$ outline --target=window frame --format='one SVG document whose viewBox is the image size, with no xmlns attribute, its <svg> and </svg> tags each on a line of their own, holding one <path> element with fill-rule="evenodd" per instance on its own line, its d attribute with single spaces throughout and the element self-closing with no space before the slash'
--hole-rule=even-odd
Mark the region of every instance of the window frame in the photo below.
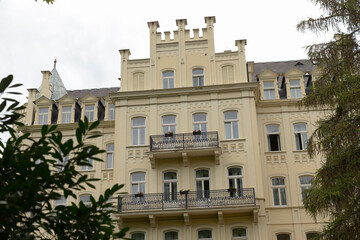
<svg viewBox="0 0 360 240">
<path fill-rule="evenodd" d="M 248 232 L 247 227 L 233 227 L 235 228 L 231 228 L 231 240 L 247 240 L 248 238 Z M 234 236 L 234 232 L 232 232 L 236 229 L 244 229 L 245 231 L 246 236 Z"/>
<path fill-rule="evenodd" d="M 108 143 L 106 146 L 106 169 L 113 169 L 114 167 L 114 143 Z M 111 156 L 111 167 L 109 167 L 109 156 Z M 109 151 L 109 146 L 111 146 L 112 144 L 112 150 L 110 149 Z"/>
<path fill-rule="evenodd" d="M 84 108 L 84 118 L 87 117 L 88 121 L 91 122 L 95 121 L 95 108 L 96 108 L 95 104 L 86 104 Z M 93 107 L 93 109 L 87 109 L 87 107 Z"/>
<path fill-rule="evenodd" d="M 135 117 L 131 118 L 131 126 L 132 144 L 134 146 L 138 146 L 145 145 L 146 133 L 146 117 L 138 116 L 139 117 Z M 134 120 L 136 120 L 137 119 L 142 119 L 144 120 L 144 124 L 142 125 L 134 125 Z M 134 131 L 138 132 L 136 134 L 137 137 L 135 137 L 135 133 Z M 141 134 L 143 130 L 143 136 L 142 138 Z"/>
<path fill-rule="evenodd" d="M 162 74 L 163 85 L 163 89 L 171 89 L 175 87 L 175 75 L 174 71 L 170 70 L 165 70 L 167 71 L 163 71 Z M 168 73 L 172 73 L 172 76 L 164 76 Z"/>
<path fill-rule="evenodd" d="M 49 116 L 49 108 L 47 107 L 39 107 L 38 120 L 38 124 L 41 125 L 46 125 L 48 124 Z M 42 110 L 46 110 L 46 114 L 45 112 L 42 112 Z"/>
<path fill-rule="evenodd" d="M 211 229 L 200 229 L 198 230 L 197 231 L 197 240 L 211 240 L 213 239 L 212 234 L 213 236 L 213 230 Z M 206 238 L 198 236 L 201 234 L 199 233 L 205 231 L 210 231 L 211 238 L 210 236 L 210 238 L 206 237 Z"/>
<path fill-rule="evenodd" d="M 109 103 L 108 106 L 108 120 L 115 120 L 115 107 L 113 103 Z"/>
<path fill-rule="evenodd" d="M 224 119 L 224 127 L 225 139 L 229 140 L 234 139 L 238 139 L 240 138 L 239 129 L 239 122 L 238 111 L 234 110 L 228 110 L 223 113 Z M 236 118 L 232 118 L 226 119 L 226 114 L 228 113 L 236 113 Z M 227 124 L 229 124 L 230 128 L 230 136 L 227 135 Z M 237 129 L 234 129 L 234 125 L 235 125 Z"/>
<path fill-rule="evenodd" d="M 94 169 L 94 162 L 92 158 L 87 158 L 87 159 L 91 165 L 92 166 L 81 166 L 81 171 L 93 171 Z M 87 150 L 90 151 L 90 149 Z"/>
<path fill-rule="evenodd" d="M 275 82 L 273 81 L 263 81 L 263 91 L 264 95 L 263 99 L 266 100 L 272 100 L 276 99 L 276 91 Z M 271 87 L 267 86 L 265 86 L 266 84 L 264 83 L 272 83 L 272 86 Z M 266 93 L 270 93 L 270 94 L 266 94 Z M 274 94 L 271 94 L 272 92 Z"/>
<path fill-rule="evenodd" d="M 228 181 L 229 189 L 234 188 L 237 190 L 234 192 L 230 192 L 230 196 L 232 197 L 241 196 L 242 194 L 242 190 L 244 185 L 243 178 L 243 167 L 237 166 L 232 166 L 227 168 Z M 240 175 L 230 175 L 230 170 L 233 169 L 240 169 Z M 239 185 L 241 186 L 238 186 Z"/>
<path fill-rule="evenodd" d="M 208 114 L 204 112 L 198 112 L 193 114 L 192 113 L 193 126 L 194 130 L 201 130 L 201 132 L 207 132 L 208 119 L 207 116 Z M 195 116 L 198 115 L 198 116 L 202 114 L 205 115 L 205 121 L 195 121 Z M 203 129 L 204 128 L 206 129 Z"/>
<path fill-rule="evenodd" d="M 174 171 L 171 170 L 163 172 L 163 188 L 164 200 L 167 201 L 172 201 L 177 200 L 178 184 L 178 175 L 177 171 Z M 176 178 L 174 179 L 165 179 L 165 174 L 167 174 L 168 173 L 175 173 Z M 166 189 L 165 184 L 169 184 L 169 192 L 166 192 L 165 189 Z M 176 189 L 173 189 L 174 188 Z"/>
<path fill-rule="evenodd" d="M 173 132 L 171 133 L 176 134 L 176 115 L 170 114 L 166 115 L 163 115 L 161 118 L 162 124 L 162 128 L 163 134 L 165 134 L 169 132 Z M 170 123 L 164 123 L 164 118 L 166 118 L 167 117 L 173 117 L 174 119 L 174 121 Z M 166 127 L 167 129 L 165 132 Z"/>
<path fill-rule="evenodd" d="M 134 232 L 130 233 L 130 238 L 134 239 L 133 234 L 142 234 L 143 235 L 143 239 L 145 240 L 146 238 L 146 233 L 145 232 L 137 231 L 138 232 Z"/>
<path fill-rule="evenodd" d="M 266 132 L 266 136 L 268 148 L 268 152 L 278 152 L 282 151 L 281 146 L 280 129 L 280 125 L 278 124 L 269 124 L 265 125 Z M 276 136 L 277 142 L 277 146 L 278 150 L 271 150 L 277 148 L 274 146 L 272 146 L 273 141 L 272 136 Z M 277 127 L 277 131 L 269 131 L 269 128 L 267 127 L 272 127 L 275 126 Z"/>
<path fill-rule="evenodd" d="M 85 206 L 90 207 L 91 205 L 91 196 L 93 196 L 89 193 L 82 193 L 84 194 L 80 194 L 79 197 L 79 203 L 82 202 L 83 202 Z M 83 197 L 85 196 L 89 196 L 89 200 L 88 201 L 84 201 L 80 199 Z"/>
<path fill-rule="evenodd" d="M 164 239 L 167 240 L 166 235 L 166 234 L 171 233 L 176 233 L 177 237 L 177 239 L 175 240 L 179 240 L 179 231 L 171 230 L 167 231 L 165 231 L 164 234 Z M 174 239 L 170 239 L 168 240 L 172 240 Z"/>
<path fill-rule="evenodd" d="M 312 185 L 312 183 L 303 183 L 301 181 L 302 178 L 307 177 L 311 177 L 311 182 L 314 180 L 314 176 L 309 174 L 303 174 L 305 175 L 300 175 L 299 178 L 299 182 L 301 197 L 302 202 L 304 198 L 304 190 L 309 189 L 311 189 Z"/>
<path fill-rule="evenodd" d="M 306 123 L 294 123 L 293 126 L 294 135 L 295 139 L 295 147 L 297 151 L 303 151 L 307 149 L 308 138 L 308 134 L 307 125 Z M 299 125 L 305 126 L 305 130 L 296 130 L 296 126 L 301 126 Z"/>
<path fill-rule="evenodd" d="M 196 194 L 198 199 L 200 199 L 209 198 L 210 196 L 210 171 L 211 170 L 202 168 L 203 169 L 196 169 L 195 172 L 195 178 Z M 208 175 L 207 177 L 199 177 L 198 178 L 197 173 L 201 171 L 207 171 Z M 198 189 L 198 182 L 202 183 L 201 184 L 201 189 Z M 205 183 L 207 180 L 207 185 L 208 189 L 206 189 L 206 185 Z"/>
<path fill-rule="evenodd" d="M 141 192 L 141 193 L 145 194 L 146 190 L 146 172 L 142 171 L 135 171 L 137 172 L 132 172 L 130 175 L 131 190 L 131 194 L 133 194 L 133 195 Z M 144 180 L 133 180 L 133 175 L 138 174 L 140 173 L 143 174 L 144 178 Z M 134 192 L 134 190 L 133 186 L 137 186 L 137 192 Z"/>
<path fill-rule="evenodd" d="M 277 238 L 281 235 L 288 235 L 289 236 L 289 240 L 291 240 L 291 233 L 277 233 L 276 236 L 276 240 L 280 240 Z"/>
<path fill-rule="evenodd" d="M 61 116 L 62 120 L 61 118 L 61 123 L 71 123 L 72 119 L 72 106 L 62 106 L 62 111 Z M 70 107 L 70 111 L 68 112 L 69 111 L 64 112 L 64 109 L 68 110 Z"/>
<path fill-rule="evenodd" d="M 302 98 L 302 94 L 301 81 L 300 79 L 289 79 L 288 82 L 289 80 L 289 84 L 290 98 L 293 99 L 297 99 Z M 298 85 L 293 85 L 292 87 L 291 82 L 296 82 L 294 81 L 298 81 Z M 293 89 L 294 91 L 294 92 L 292 91 Z"/>
<path fill-rule="evenodd" d="M 205 85 L 204 69 L 202 68 L 196 68 L 192 69 L 192 75 L 193 87 L 200 87 Z M 201 69 L 202 73 L 196 73 L 196 71 L 200 71 Z"/>
<path fill-rule="evenodd" d="M 272 197 L 273 195 L 272 201 L 273 199 L 273 206 L 278 207 L 283 207 L 287 206 L 286 180 L 286 178 L 282 176 L 275 176 L 270 178 Z M 278 184 L 276 185 L 275 186 L 273 180 L 276 179 L 283 179 L 284 184 Z M 274 190 L 277 190 L 277 194 L 278 204 L 275 198 L 275 194 Z M 285 203 L 283 202 L 285 199 Z M 283 191 L 283 192 L 281 191 L 282 189 Z M 281 194 L 283 193 L 284 195 Z"/>
</svg>

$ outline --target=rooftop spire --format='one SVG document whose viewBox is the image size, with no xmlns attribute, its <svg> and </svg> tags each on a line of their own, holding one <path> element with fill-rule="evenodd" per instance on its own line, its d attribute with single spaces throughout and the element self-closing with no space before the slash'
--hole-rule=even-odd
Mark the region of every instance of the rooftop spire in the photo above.
<svg viewBox="0 0 360 240">
<path fill-rule="evenodd" d="M 55 56 L 54 64 L 54 68 L 56 68 L 56 66 L 57 60 Z"/>
</svg>

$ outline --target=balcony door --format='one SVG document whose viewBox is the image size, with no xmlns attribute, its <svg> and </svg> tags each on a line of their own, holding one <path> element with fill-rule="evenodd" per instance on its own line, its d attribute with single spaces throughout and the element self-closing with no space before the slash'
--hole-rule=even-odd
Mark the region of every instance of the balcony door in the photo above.
<svg viewBox="0 0 360 240">
<path fill-rule="evenodd" d="M 177 173 L 175 172 L 165 172 L 164 175 L 164 200 L 167 201 L 172 201 L 177 200 Z"/>
<path fill-rule="evenodd" d="M 209 198 L 210 196 L 210 184 L 209 171 L 207 170 L 197 170 L 196 173 L 196 184 L 197 198 Z"/>
</svg>

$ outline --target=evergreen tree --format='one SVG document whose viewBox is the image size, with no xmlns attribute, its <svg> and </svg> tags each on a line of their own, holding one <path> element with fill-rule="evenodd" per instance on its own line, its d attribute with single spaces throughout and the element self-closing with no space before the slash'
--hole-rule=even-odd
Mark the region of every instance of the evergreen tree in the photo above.
<svg viewBox="0 0 360 240">
<path fill-rule="evenodd" d="M 333 31 L 337 33 L 332 41 L 313 45 L 308 47 L 308 55 L 313 62 L 318 65 L 320 76 L 313 83 L 313 88 L 311 92 L 302 102 L 305 107 L 325 110 L 325 116 L 317 122 L 316 129 L 309 141 L 308 150 L 310 155 L 319 155 L 323 158 L 322 167 L 318 170 L 314 179 L 313 186 L 307 193 L 304 203 L 305 208 L 313 217 L 322 216 L 329 217 L 329 223 L 324 227 L 319 239 L 349 239 L 353 240 L 360 239 L 360 115 L 360 51 L 359 44 L 360 22 L 360 0 L 311 0 L 324 11 L 323 15 L 315 19 L 310 18 L 299 23 L 297 27 L 300 31 L 310 30 L 317 33 Z"/>
</svg>

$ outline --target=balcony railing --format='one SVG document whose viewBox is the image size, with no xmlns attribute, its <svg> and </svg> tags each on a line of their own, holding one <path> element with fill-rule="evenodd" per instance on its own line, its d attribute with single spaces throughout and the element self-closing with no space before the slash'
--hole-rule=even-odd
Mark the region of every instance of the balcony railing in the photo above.
<svg viewBox="0 0 360 240">
<path fill-rule="evenodd" d="M 186 133 L 181 134 L 165 135 L 156 135 L 150 136 L 150 151 L 173 150 L 181 150 L 188 149 L 201 148 L 218 147 L 219 145 L 218 132 L 201 132 L 200 134 Z"/>
<path fill-rule="evenodd" d="M 229 190 L 192 191 L 185 193 L 173 192 L 175 193 L 162 193 L 144 194 L 140 196 L 132 194 L 130 195 L 120 195 L 118 199 L 118 212 L 140 212 L 152 210 L 168 210 L 172 209 L 176 210 L 189 209 L 216 208 L 228 206 L 255 206 L 255 193 L 254 188 L 243 188 L 235 191 Z"/>
</svg>

